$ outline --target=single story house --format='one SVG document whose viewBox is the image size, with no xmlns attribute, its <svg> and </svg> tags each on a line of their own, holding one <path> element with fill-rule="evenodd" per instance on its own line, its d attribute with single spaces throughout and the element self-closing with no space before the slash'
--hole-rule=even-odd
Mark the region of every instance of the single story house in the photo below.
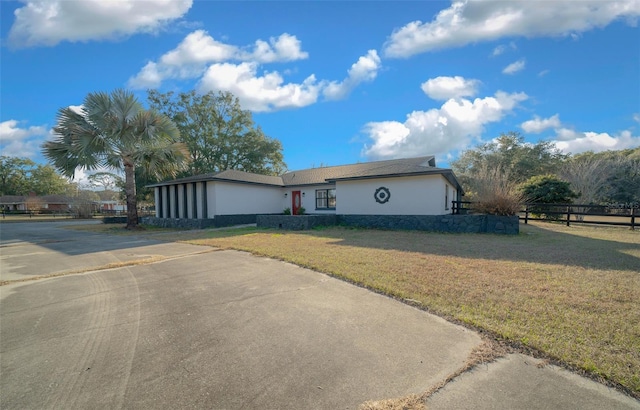
<svg viewBox="0 0 640 410">
<path fill-rule="evenodd" d="M 101 200 L 95 202 L 100 212 L 107 213 L 117 213 L 126 212 L 127 208 L 126 209 L 126 204 L 121 201 L 111 200 Z"/>
<path fill-rule="evenodd" d="M 187 223 L 182 226 L 204 227 L 209 226 L 225 226 L 244 223 L 255 223 L 257 215 L 268 215 L 283 214 L 287 208 L 295 216 L 304 208 L 304 214 L 346 216 L 451 215 L 452 201 L 460 200 L 464 192 L 452 170 L 437 167 L 433 156 L 421 157 L 361 163 L 348 165 L 320 167 L 288 172 L 278 176 L 261 175 L 235 170 L 227 170 L 215 173 L 193 176 L 149 185 L 155 189 L 155 217 L 148 222 L 169 226 L 169 220 L 196 221 L 201 223 Z"/>
<path fill-rule="evenodd" d="M 66 196 L 60 195 L 46 195 L 42 196 L 30 195 L 24 196 L 6 195 L 4 196 L 0 196 L 0 208 L 6 212 L 16 211 L 20 212 L 35 211 L 62 212 L 68 212 L 71 206 L 72 199 Z"/>
</svg>

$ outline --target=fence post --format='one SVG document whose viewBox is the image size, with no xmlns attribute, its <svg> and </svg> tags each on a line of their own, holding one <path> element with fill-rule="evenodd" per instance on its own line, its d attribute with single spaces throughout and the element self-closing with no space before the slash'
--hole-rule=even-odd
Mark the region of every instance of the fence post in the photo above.
<svg viewBox="0 0 640 410">
<path fill-rule="evenodd" d="M 570 226 L 571 207 L 572 206 L 567 206 L 567 217 L 566 226 Z"/>
<path fill-rule="evenodd" d="M 527 204 L 525 204 L 525 222 L 523 223 L 528 224 L 529 209 L 529 205 Z"/>
<path fill-rule="evenodd" d="M 635 206 L 632 206 L 631 211 L 631 230 L 635 230 Z"/>
</svg>

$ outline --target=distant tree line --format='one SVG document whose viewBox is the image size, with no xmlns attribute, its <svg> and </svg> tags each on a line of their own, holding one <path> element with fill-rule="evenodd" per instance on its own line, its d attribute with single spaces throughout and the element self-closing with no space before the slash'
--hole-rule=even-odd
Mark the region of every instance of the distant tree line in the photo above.
<svg viewBox="0 0 640 410">
<path fill-rule="evenodd" d="M 521 135 L 515 132 L 510 132 L 501 135 L 494 140 L 463 152 L 457 160 L 452 163 L 452 167 L 472 201 L 487 195 L 495 197 L 498 190 L 509 197 L 512 202 L 517 203 L 523 201 L 553 203 L 570 202 L 589 205 L 625 204 L 629 206 L 640 203 L 640 148 L 595 153 L 589 152 L 573 155 L 564 154 L 551 142 L 527 143 Z"/>
<path fill-rule="evenodd" d="M 28 195 L 32 194 L 39 195 L 64 195 L 68 194 L 72 188 L 68 180 L 57 173 L 56 169 L 50 165 L 37 164 L 28 158 L 24 158 L 7 156 L 0 156 L 0 195 Z"/>
</svg>

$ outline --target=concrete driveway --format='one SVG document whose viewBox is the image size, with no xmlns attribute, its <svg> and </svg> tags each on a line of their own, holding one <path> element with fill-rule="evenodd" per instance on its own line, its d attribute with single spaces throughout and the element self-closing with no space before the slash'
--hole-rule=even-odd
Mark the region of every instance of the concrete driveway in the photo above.
<svg viewBox="0 0 640 410">
<path fill-rule="evenodd" d="M 63 229 L 64 223 L 0 224 L 0 279 L 13 280 L 92 268 L 115 262 L 143 261 L 139 264 L 0 286 L 0 408 L 5 409 L 44 408 L 97 408 L 308 409 L 354 409 L 367 400 L 400 397 L 427 390 L 461 367 L 481 340 L 477 334 L 419 310 L 327 276 L 288 264 L 239 252 L 158 241 L 141 237 L 99 235 Z M 430 398 L 429 408 L 499 408 L 506 397 L 510 408 L 640 408 L 637 401 L 551 365 L 541 369 L 526 363 L 527 356 L 512 355 L 498 362 L 466 373 Z M 528 388 L 527 398 L 518 388 Z"/>
</svg>

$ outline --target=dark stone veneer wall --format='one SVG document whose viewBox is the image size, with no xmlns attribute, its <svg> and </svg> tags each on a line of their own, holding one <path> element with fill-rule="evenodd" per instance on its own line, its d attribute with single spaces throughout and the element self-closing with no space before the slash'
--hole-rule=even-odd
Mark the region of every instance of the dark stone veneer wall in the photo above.
<svg viewBox="0 0 640 410">
<path fill-rule="evenodd" d="M 338 223 L 342 225 L 388 229 L 421 230 L 426 231 L 460 233 L 483 233 L 506 234 L 519 234 L 519 216 L 473 215 L 441 215 L 437 216 L 431 215 L 338 215 Z"/>
<path fill-rule="evenodd" d="M 256 223 L 256 219 L 257 215 L 253 214 L 239 214 L 237 215 L 218 215 L 211 219 L 196 219 L 172 218 L 142 217 L 142 223 L 145 224 L 170 228 L 201 229 L 215 227 L 223 227 L 237 225 Z"/>
<path fill-rule="evenodd" d="M 370 228 L 432 231 L 437 232 L 470 233 L 519 234 L 519 216 L 471 215 L 441 215 L 437 216 L 429 215 L 302 215 L 298 216 L 284 215 L 219 215 L 212 219 L 183 219 L 146 217 L 142 218 L 142 223 L 164 227 L 192 229 L 198 229 L 256 223 L 258 227 L 292 230 L 303 230 L 321 226 L 338 225 Z"/>
<path fill-rule="evenodd" d="M 290 215 L 258 215 L 257 220 L 257 226 L 260 227 L 293 230 L 304 230 L 311 229 L 318 226 L 329 226 L 336 225 L 337 221 L 336 215 L 298 215 L 294 216 Z"/>
</svg>

